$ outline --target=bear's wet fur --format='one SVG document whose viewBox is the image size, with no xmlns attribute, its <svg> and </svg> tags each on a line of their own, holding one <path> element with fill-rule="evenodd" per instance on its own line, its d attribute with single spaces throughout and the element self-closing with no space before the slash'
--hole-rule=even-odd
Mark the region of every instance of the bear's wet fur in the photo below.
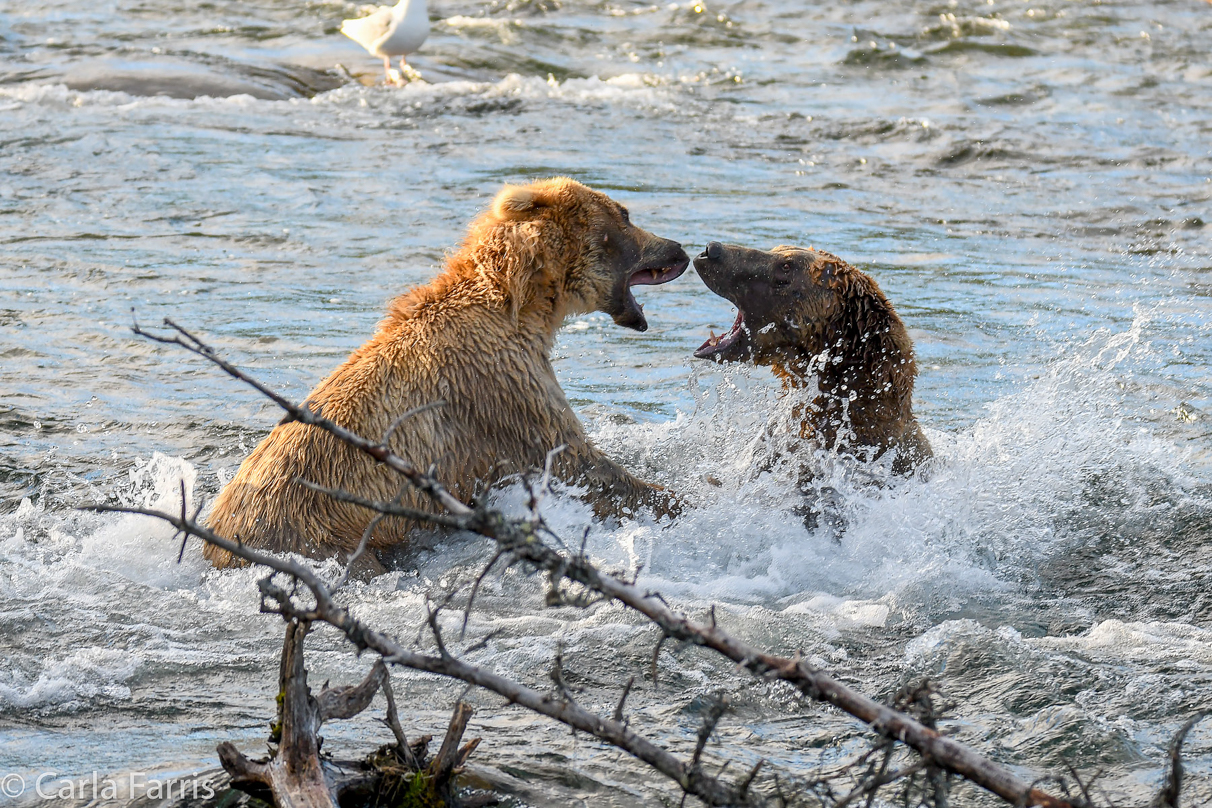
<svg viewBox="0 0 1212 808">
<path fill-rule="evenodd" d="M 567 316 L 595 311 L 607 312 L 620 325 L 643 331 L 648 326 L 630 288 L 634 285 L 664 283 L 681 275 L 689 261 L 681 246 L 630 224 L 628 211 L 606 195 L 564 177 L 501 189 L 490 209 L 471 224 L 466 239 L 438 276 L 393 301 L 376 334 L 308 395 L 307 406 L 364 437 L 379 441 L 402 413 L 438 402 L 399 423 L 387 442 L 392 450 L 422 470 L 435 466 L 438 479 L 465 501 L 506 477 L 543 468 L 551 449 L 566 447 L 553 457 L 552 472 L 561 479 L 585 488 L 597 514 L 623 513 L 642 505 L 664 515 L 677 507 L 663 489 L 635 478 L 593 446 L 561 389 L 549 359 L 556 332 Z M 376 501 L 391 501 L 401 490 L 403 478 L 318 428 L 284 421 L 254 449 L 216 499 L 207 524 L 220 535 L 259 549 L 296 552 L 313 557 L 345 557 L 358 545 L 375 513 L 296 484 L 296 477 Z M 375 525 L 368 546 L 396 551 L 416 524 L 390 517 Z M 208 544 L 204 554 L 219 568 L 241 563 L 226 552 Z M 423 496 L 405 486 L 400 501 L 405 507 L 432 508 Z"/>
<path fill-rule="evenodd" d="M 710 338 L 694 355 L 724 361 L 750 361 L 771 367 L 787 389 L 801 389 L 811 384 L 811 403 L 803 408 L 800 434 L 826 448 L 835 448 L 873 460 L 894 449 L 893 470 L 908 474 L 933 453 L 912 411 L 912 395 L 917 371 L 911 338 L 899 316 L 874 279 L 834 255 L 818 250 L 779 245 L 770 252 L 713 242 L 693 262 L 707 288 L 738 306 L 738 318 L 728 334 Z"/>
</svg>

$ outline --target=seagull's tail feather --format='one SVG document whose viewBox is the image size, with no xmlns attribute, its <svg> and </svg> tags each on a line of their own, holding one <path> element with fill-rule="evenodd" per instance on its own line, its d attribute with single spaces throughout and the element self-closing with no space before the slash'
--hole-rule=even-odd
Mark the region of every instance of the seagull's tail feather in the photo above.
<svg viewBox="0 0 1212 808">
<path fill-rule="evenodd" d="M 387 33 L 392 20 L 390 7 L 380 7 L 377 11 L 365 17 L 344 20 L 339 31 L 368 50 L 373 54 L 376 43 Z"/>
</svg>

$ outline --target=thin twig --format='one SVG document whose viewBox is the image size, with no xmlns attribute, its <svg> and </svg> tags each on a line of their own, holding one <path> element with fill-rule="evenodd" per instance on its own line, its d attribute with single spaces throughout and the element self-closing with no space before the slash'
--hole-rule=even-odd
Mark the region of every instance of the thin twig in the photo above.
<svg viewBox="0 0 1212 808">
<path fill-rule="evenodd" d="M 380 440 L 380 445 L 386 448 L 389 444 L 391 438 L 396 430 L 406 421 L 419 414 L 445 406 L 447 401 L 439 399 L 408 410 L 394 419 Z"/>
<path fill-rule="evenodd" d="M 1210 713 L 1207 711 L 1200 711 L 1185 722 L 1176 734 L 1171 744 L 1169 755 L 1169 771 L 1165 782 L 1161 790 L 1155 797 L 1152 803 L 1153 808 L 1179 808 L 1179 800 L 1182 786 L 1183 774 L 1181 751 L 1187 735 L 1196 724 Z"/>
<path fill-rule="evenodd" d="M 463 654 L 466 655 L 485 648 L 491 640 L 501 635 L 505 631 L 501 628 L 497 628 L 487 634 L 474 644 L 464 649 Z"/>
<path fill-rule="evenodd" d="M 747 794 L 748 790 L 763 766 L 766 762 L 764 758 L 760 758 L 748 773 L 744 779 L 738 785 L 738 790 L 742 798 Z"/>
<path fill-rule="evenodd" d="M 624 687 L 618 702 L 612 715 L 612 720 L 619 722 L 624 722 L 624 716 L 623 712 L 625 703 L 630 692 L 634 684 L 635 680 L 635 676 L 630 676 Z"/>
<path fill-rule="evenodd" d="M 892 771 L 868 776 L 857 786 L 844 797 L 836 802 L 832 808 L 844 808 L 857 798 L 872 795 L 883 786 L 912 775 L 926 768 L 930 763 L 925 759 L 920 759 L 909 765 Z"/>
<path fill-rule="evenodd" d="M 332 587 L 333 592 L 341 590 L 347 583 L 356 563 L 366 551 L 374 531 L 389 515 L 382 512 L 376 512 L 374 516 L 364 529 L 358 545 L 355 550 L 347 559 L 345 563 L 345 568 L 340 578 Z M 401 485 L 396 494 L 391 500 L 391 504 L 399 505 L 403 497 L 411 488 L 410 484 L 406 482 Z M 296 477 L 294 481 L 296 484 L 304 482 L 302 478 Z"/>
<path fill-rule="evenodd" d="M 414 771 L 418 771 L 420 766 L 408 743 L 406 736 L 399 720 L 392 687 L 390 680 L 390 674 L 382 680 L 382 688 L 387 704 L 385 722 L 391 730 L 396 740 L 398 750 L 407 765 Z"/>
<path fill-rule="evenodd" d="M 670 636 L 666 633 L 662 633 L 654 648 L 651 660 L 651 676 L 654 687 L 658 684 L 658 660 L 660 652 L 664 643 Z"/>
<path fill-rule="evenodd" d="M 708 707 L 703 718 L 703 722 L 698 731 L 696 747 L 692 756 L 692 765 L 697 767 L 700 763 L 702 754 L 710 737 L 714 732 L 720 720 L 729 707 L 727 699 L 717 693 Z"/>
<path fill-rule="evenodd" d="M 442 606 L 440 604 L 435 608 L 430 608 L 430 601 L 426 596 L 425 604 L 427 615 L 427 621 L 441 657 L 444 659 L 452 658 L 445 646 L 437 619 Z"/>
<path fill-rule="evenodd" d="M 181 511 L 181 520 L 186 522 L 186 498 L 185 481 L 181 478 L 180 483 Z M 181 543 L 176 564 L 181 564 L 186 546 L 189 536 L 188 532 L 181 532 Z"/>
<path fill-rule="evenodd" d="M 457 529 L 466 529 L 469 523 L 467 518 L 432 512 L 397 504 L 393 502 L 383 503 L 361 497 L 339 489 L 332 489 L 307 480 L 303 478 L 296 478 L 294 482 L 313 491 L 324 494 L 342 502 L 358 505 L 385 515 L 402 517 Z"/>
<path fill-rule="evenodd" d="M 563 669 L 563 644 L 558 642 L 554 656 L 552 669 L 549 673 L 549 677 L 554 684 L 559 695 L 564 699 L 570 701 L 572 700 L 571 689 L 565 679 Z"/>
<path fill-rule="evenodd" d="M 459 638 L 461 641 L 464 636 L 467 628 L 472 607 L 481 585 L 483 581 L 496 563 L 505 553 L 505 550 L 498 550 L 489 561 L 477 576 L 473 583 L 465 608 Z"/>
</svg>

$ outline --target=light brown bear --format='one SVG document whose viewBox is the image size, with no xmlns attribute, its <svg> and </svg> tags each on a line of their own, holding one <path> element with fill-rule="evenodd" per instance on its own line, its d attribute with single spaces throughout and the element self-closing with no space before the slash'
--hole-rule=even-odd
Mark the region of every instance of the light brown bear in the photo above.
<svg viewBox="0 0 1212 808">
<path fill-rule="evenodd" d="M 912 396 L 917 369 L 908 330 L 874 279 L 837 257 L 818 250 L 781 246 L 769 252 L 712 242 L 693 262 L 707 288 L 738 306 L 737 319 L 728 334 L 708 339 L 695 353 L 696 357 L 730 361 L 750 361 L 769 366 L 789 390 L 815 385 L 813 401 L 803 409 L 800 435 L 827 447 L 874 459 L 894 449 L 893 470 L 906 474 L 933 453 L 912 411 Z"/>
<path fill-rule="evenodd" d="M 423 470 L 435 466 L 438 478 L 458 497 L 467 500 L 507 476 L 542 468 L 551 449 L 566 446 L 554 459 L 553 473 L 562 480 L 585 487 L 599 516 L 645 506 L 663 515 L 676 506 L 664 490 L 634 477 L 594 447 L 559 385 L 549 357 L 557 331 L 567 316 L 596 311 L 609 313 L 617 324 L 643 332 L 648 325 L 630 287 L 664 283 L 681 276 L 690 261 L 680 245 L 632 225 L 627 210 L 609 197 L 570 179 L 557 178 L 502 189 L 488 211 L 471 223 L 467 237 L 436 278 L 394 300 L 377 333 L 313 390 L 305 402 L 314 410 L 365 437 L 378 441 L 401 414 L 435 402 L 445 402 L 402 421 L 389 439 L 390 449 Z M 278 425 L 245 460 L 215 502 L 208 525 L 221 535 L 260 549 L 297 552 L 314 557 L 345 556 L 357 546 L 375 514 L 296 484 L 296 477 L 381 502 L 397 496 L 403 479 L 317 428 L 289 421 Z M 403 543 L 415 524 L 393 517 L 375 526 L 368 546 L 380 551 Z M 229 554 L 208 544 L 204 554 L 219 568 L 239 562 Z M 415 492 L 406 489 L 401 503 L 415 507 L 431 507 Z"/>
</svg>

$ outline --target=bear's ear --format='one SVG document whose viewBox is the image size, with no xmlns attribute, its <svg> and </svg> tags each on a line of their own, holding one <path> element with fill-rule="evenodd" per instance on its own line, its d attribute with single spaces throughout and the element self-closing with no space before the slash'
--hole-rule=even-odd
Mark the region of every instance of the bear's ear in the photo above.
<svg viewBox="0 0 1212 808">
<path fill-rule="evenodd" d="M 526 219 L 537 209 L 552 204 L 548 194 L 544 194 L 542 189 L 537 189 L 532 186 L 507 185 L 497 194 L 492 207 L 493 214 L 498 220 L 505 221 Z"/>
<path fill-rule="evenodd" d="M 532 189 L 522 186 L 506 185 L 497 195 L 492 206 L 492 210 L 495 217 L 502 220 L 524 218 L 526 213 L 534 208 L 535 195 Z"/>
</svg>

